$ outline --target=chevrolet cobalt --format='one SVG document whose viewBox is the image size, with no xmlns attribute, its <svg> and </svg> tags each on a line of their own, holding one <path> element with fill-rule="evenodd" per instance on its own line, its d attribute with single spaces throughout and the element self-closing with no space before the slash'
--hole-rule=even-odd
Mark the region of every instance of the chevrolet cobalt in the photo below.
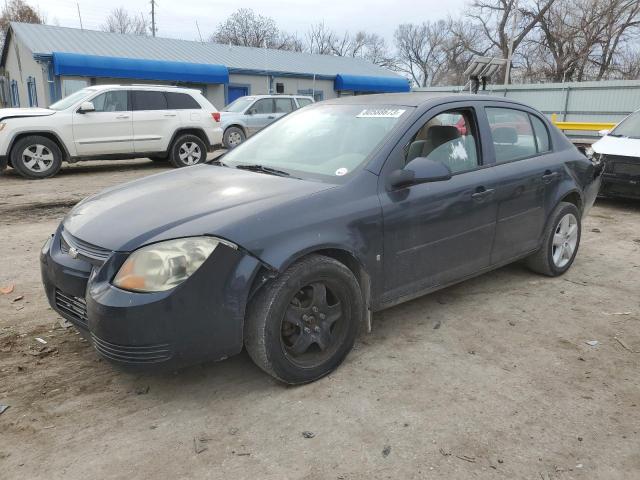
<svg viewBox="0 0 640 480">
<path fill-rule="evenodd" d="M 259 368 L 289 384 L 311 382 L 334 370 L 348 354 L 360 329 L 369 327 L 372 313 L 522 259 L 536 272 L 558 277 L 571 267 L 579 247 L 582 220 L 593 203 L 600 184 L 601 166 L 587 159 L 539 112 L 515 101 L 485 96 L 434 97 L 419 93 L 347 97 L 323 102 L 293 112 L 211 163 L 159 174 L 105 190 L 76 204 L 41 250 L 41 270 L 49 304 L 90 340 L 99 354 L 120 365 L 179 365 L 226 358 L 246 349 Z"/>
</svg>

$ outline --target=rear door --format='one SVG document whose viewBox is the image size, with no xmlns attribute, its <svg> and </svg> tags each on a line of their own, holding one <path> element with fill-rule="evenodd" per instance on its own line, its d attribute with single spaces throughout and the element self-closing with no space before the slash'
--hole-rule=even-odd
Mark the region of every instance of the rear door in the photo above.
<svg viewBox="0 0 640 480">
<path fill-rule="evenodd" d="M 127 90 L 113 90 L 100 93 L 90 100 L 94 105 L 96 111 L 83 113 L 75 112 L 73 116 L 73 133 L 77 156 L 87 156 L 117 154 L 125 154 L 133 152 L 133 138 L 132 115 L 129 104 L 128 94 Z"/>
<path fill-rule="evenodd" d="M 282 97 L 284 98 L 274 98 L 274 110 L 276 119 L 280 118 L 291 112 L 296 109 L 294 103 L 293 98 Z"/>
<path fill-rule="evenodd" d="M 545 223 L 546 200 L 550 190 L 556 187 L 561 177 L 560 164 L 552 158 L 548 133 L 542 121 L 535 115 L 523 108 L 496 103 L 486 105 L 484 111 L 490 134 L 490 146 L 494 152 L 495 164 L 492 168 L 498 181 L 496 196 L 498 208 L 495 240 L 491 257 L 491 264 L 503 263 L 536 249 Z"/>
<path fill-rule="evenodd" d="M 258 100 L 248 109 L 247 122 L 246 120 L 248 133 L 251 135 L 259 131 L 270 123 L 274 121 L 276 118 L 274 106 L 274 98 L 263 98 Z"/>
<path fill-rule="evenodd" d="M 169 109 L 167 99 L 163 91 L 147 90 L 133 90 L 131 93 L 133 110 L 132 114 L 133 122 L 134 149 L 136 153 L 144 153 L 163 152 L 167 150 L 169 141 L 180 124 L 180 118 L 176 109 Z"/>
</svg>

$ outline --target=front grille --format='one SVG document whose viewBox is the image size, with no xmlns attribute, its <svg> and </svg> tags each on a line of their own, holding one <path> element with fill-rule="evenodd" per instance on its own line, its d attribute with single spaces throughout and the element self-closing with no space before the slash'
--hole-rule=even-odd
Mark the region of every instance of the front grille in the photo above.
<svg viewBox="0 0 640 480">
<path fill-rule="evenodd" d="M 160 344 L 140 346 L 127 346 L 114 344 L 101 339 L 92 333 L 93 344 L 96 350 L 103 356 L 113 361 L 129 364 L 150 364 L 163 362 L 171 359 L 171 349 L 169 344 Z"/>
<path fill-rule="evenodd" d="M 55 304 L 58 309 L 69 316 L 78 323 L 87 328 L 87 309 L 85 299 L 66 294 L 57 289 L 55 291 Z"/>
<path fill-rule="evenodd" d="M 607 173 L 631 176 L 640 176 L 640 160 L 632 157 L 608 155 L 604 157 L 605 163 L 605 172 Z"/>
<path fill-rule="evenodd" d="M 79 239 L 71 235 L 67 232 L 63 230 L 61 235 L 60 246 L 62 252 L 68 254 L 71 247 L 78 251 L 78 255 L 87 259 L 96 261 L 103 262 L 108 258 L 112 251 L 94 245 Z"/>
</svg>

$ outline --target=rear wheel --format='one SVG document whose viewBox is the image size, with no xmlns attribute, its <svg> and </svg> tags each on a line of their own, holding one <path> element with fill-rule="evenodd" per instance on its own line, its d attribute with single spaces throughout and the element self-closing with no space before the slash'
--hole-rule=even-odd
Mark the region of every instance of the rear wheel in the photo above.
<svg viewBox="0 0 640 480">
<path fill-rule="evenodd" d="M 195 135 L 190 134 L 186 134 L 178 137 L 172 145 L 169 157 L 169 161 L 175 168 L 190 166 L 205 162 L 207 158 L 207 153 L 206 146 L 202 140 Z"/>
<path fill-rule="evenodd" d="M 228 149 L 232 149 L 244 142 L 246 138 L 246 136 L 244 132 L 241 128 L 232 126 L 226 129 L 223 136 L 223 140 L 224 146 Z"/>
<path fill-rule="evenodd" d="M 559 276 L 566 272 L 571 266 L 578 251 L 581 235 L 581 229 L 580 212 L 574 204 L 566 202 L 561 202 L 551 215 L 549 223 L 545 229 L 542 248 L 526 260 L 529 268 L 538 273 L 549 276 Z"/>
<path fill-rule="evenodd" d="M 11 151 L 10 158 L 13 168 L 21 175 L 27 178 L 38 179 L 47 178 L 53 176 L 60 170 L 62 162 L 62 152 L 56 143 L 49 138 L 37 135 L 22 138 L 16 142 Z"/>
<path fill-rule="evenodd" d="M 334 259 L 318 255 L 312 255 L 295 263 L 280 276 L 262 289 L 252 301 L 249 307 L 245 324 L 245 346 L 253 361 L 266 372 L 285 383 L 296 384 L 311 382 L 331 372 L 340 365 L 353 346 L 363 314 L 363 300 L 357 280 L 348 268 Z"/>
</svg>

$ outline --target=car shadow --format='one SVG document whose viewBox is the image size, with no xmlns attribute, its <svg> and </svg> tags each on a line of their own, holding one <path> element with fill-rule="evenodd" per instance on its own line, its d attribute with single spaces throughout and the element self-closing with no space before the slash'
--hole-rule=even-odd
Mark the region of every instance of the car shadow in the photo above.
<svg viewBox="0 0 640 480">
<path fill-rule="evenodd" d="M 596 201 L 595 205 L 599 207 L 607 207 L 628 210 L 626 211 L 640 212 L 640 199 L 636 199 L 617 197 L 598 197 Z"/>
</svg>

